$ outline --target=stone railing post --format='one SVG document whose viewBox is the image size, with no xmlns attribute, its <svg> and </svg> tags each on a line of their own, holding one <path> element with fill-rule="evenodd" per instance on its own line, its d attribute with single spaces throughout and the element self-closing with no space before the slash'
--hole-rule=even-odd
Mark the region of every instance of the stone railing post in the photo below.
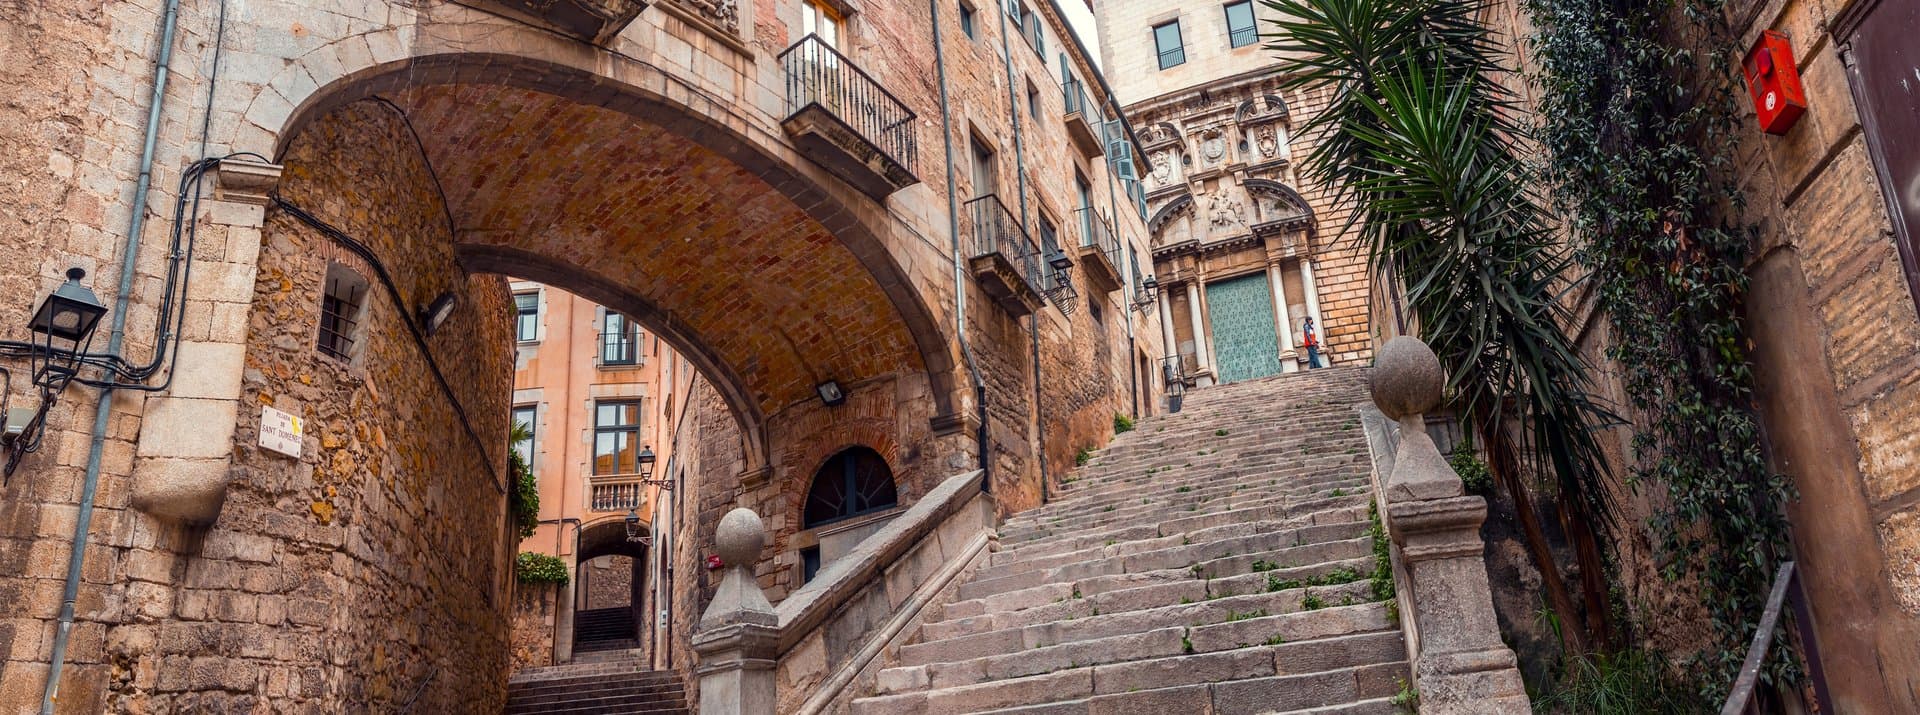
<svg viewBox="0 0 1920 715">
<path fill-rule="evenodd" d="M 1502 643 L 1492 603 L 1479 528 L 1488 511 L 1484 498 L 1465 494 L 1463 484 L 1425 431 L 1424 413 L 1440 405 L 1445 380 L 1436 356 L 1421 340 L 1406 336 L 1392 339 L 1379 351 L 1371 378 L 1372 398 L 1381 412 L 1401 425 L 1392 468 L 1382 491 L 1386 522 L 1404 577 L 1398 586 L 1408 592 L 1413 630 L 1418 634 L 1413 667 L 1422 713 L 1531 713 L 1514 653 Z"/>
<path fill-rule="evenodd" d="M 695 672 L 699 680 L 699 712 L 703 715 L 773 715 L 776 701 L 775 673 L 779 630 L 777 613 L 761 589 L 752 570 L 765 544 L 764 524 L 753 510 L 739 507 L 724 515 L 717 528 L 716 546 L 724 567 L 722 580 L 713 599 L 699 621 L 692 645 L 700 659 Z"/>
</svg>

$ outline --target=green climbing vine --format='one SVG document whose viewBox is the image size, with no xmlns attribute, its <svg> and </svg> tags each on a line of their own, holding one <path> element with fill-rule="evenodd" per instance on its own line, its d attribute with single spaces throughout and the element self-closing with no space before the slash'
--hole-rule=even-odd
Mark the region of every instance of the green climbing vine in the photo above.
<svg viewBox="0 0 1920 715">
<path fill-rule="evenodd" d="M 515 575 L 518 582 L 534 584 L 541 583 L 566 584 L 569 579 L 568 569 L 564 560 L 555 556 L 534 552 L 520 552 L 515 559 Z"/>
<path fill-rule="evenodd" d="M 1753 234 L 1738 223 L 1741 200 L 1730 161 L 1744 127 L 1736 103 L 1741 91 L 1734 35 L 1717 0 L 1525 0 L 1538 32 L 1532 39 L 1540 95 L 1536 139 L 1547 149 L 1546 170 L 1598 305 L 1613 331 L 1609 357 L 1617 365 L 1636 418 L 1634 488 L 1656 490 L 1661 508 L 1649 524 L 1667 558 L 1663 574 L 1672 581 L 1691 579 L 1712 622 L 1714 639 L 1690 669 L 1702 699 L 1716 702 L 1726 693 L 1763 609 L 1774 568 L 1790 552 L 1783 507 L 1791 486 L 1765 460 L 1752 399 L 1749 342 L 1741 323 Z M 1768 675 L 1790 680 L 1795 676 L 1793 659 L 1776 656 Z M 1775 643 L 1774 654 L 1790 652 L 1783 641 Z"/>
<path fill-rule="evenodd" d="M 538 527 L 539 513 L 538 482 L 530 466 L 522 456 L 517 446 L 532 438 L 531 427 L 523 423 L 515 423 L 510 434 L 509 471 L 513 487 L 509 495 L 509 508 L 512 513 L 518 537 L 522 540 L 532 536 Z"/>
</svg>

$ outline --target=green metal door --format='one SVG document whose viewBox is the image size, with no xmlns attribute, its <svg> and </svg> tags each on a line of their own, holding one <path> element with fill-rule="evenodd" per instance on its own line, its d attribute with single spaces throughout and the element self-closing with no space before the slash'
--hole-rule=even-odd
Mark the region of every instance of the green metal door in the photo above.
<svg viewBox="0 0 1920 715">
<path fill-rule="evenodd" d="M 1213 334 L 1217 375 L 1220 382 L 1229 383 L 1281 373 L 1270 288 L 1265 273 L 1258 273 L 1244 277 L 1207 283 L 1206 296 Z"/>
</svg>

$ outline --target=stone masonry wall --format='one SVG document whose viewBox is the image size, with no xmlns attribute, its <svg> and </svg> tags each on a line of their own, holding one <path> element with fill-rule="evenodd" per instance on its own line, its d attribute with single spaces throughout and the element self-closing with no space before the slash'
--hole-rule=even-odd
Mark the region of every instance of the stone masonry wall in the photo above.
<svg viewBox="0 0 1920 715">
<path fill-rule="evenodd" d="M 277 209 L 269 216 L 259 273 L 245 385 L 247 402 L 304 415 L 308 435 L 301 459 L 293 460 L 254 447 L 258 412 L 242 414 L 235 478 L 220 522 L 246 534 L 245 572 L 269 580 L 257 597 L 207 593 L 216 620 L 256 599 L 259 634 L 228 623 L 183 626 L 191 638 L 162 640 L 189 649 L 194 672 L 226 642 L 278 644 L 260 667 L 260 689 L 230 678 L 220 685 L 281 705 L 309 703 L 331 709 L 381 709 L 414 697 L 427 710 L 498 706 L 503 700 L 510 604 L 503 482 L 511 371 L 508 296 L 499 276 L 466 277 L 452 263 L 444 215 L 430 177 L 399 116 L 375 102 L 360 102 L 311 127 L 288 149 L 281 195 L 371 248 L 393 278 L 404 304 L 395 306 L 370 263 Z M 322 280 L 334 261 L 361 274 L 371 285 L 353 358 L 344 362 L 313 350 Z M 428 346 L 465 412 L 465 426 L 401 321 L 448 289 L 460 296 L 460 306 Z M 178 617 L 194 619 L 189 592 Z M 205 686 L 190 681 L 191 692 L 211 698 Z"/>
<path fill-rule="evenodd" d="M 511 667 L 515 670 L 553 665 L 555 630 L 557 626 L 557 610 L 560 586 L 552 584 L 515 584 L 512 603 L 512 623 L 510 639 Z"/>
</svg>

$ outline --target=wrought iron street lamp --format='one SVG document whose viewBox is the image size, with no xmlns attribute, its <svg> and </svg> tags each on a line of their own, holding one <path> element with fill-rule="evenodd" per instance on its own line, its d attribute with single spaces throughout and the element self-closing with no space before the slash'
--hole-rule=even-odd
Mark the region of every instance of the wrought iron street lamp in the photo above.
<svg viewBox="0 0 1920 715">
<path fill-rule="evenodd" d="M 638 456 L 639 475 L 643 484 L 654 486 L 666 491 L 671 491 L 674 487 L 671 477 L 665 477 L 658 479 L 653 478 L 657 457 L 648 445 L 644 447 Z"/>
<path fill-rule="evenodd" d="M 652 547 L 652 536 L 642 530 L 640 517 L 635 509 L 630 508 L 629 513 L 623 518 L 628 542 L 641 544 L 648 547 Z"/>
<path fill-rule="evenodd" d="M 34 384 L 42 388 L 38 409 L 6 409 L 6 398 L 0 398 L 0 413 L 5 415 L 4 425 L 0 425 L 0 450 L 4 450 L 4 477 L 10 477 L 26 454 L 38 450 L 44 433 L 46 416 L 64 389 L 76 378 L 99 322 L 109 310 L 93 292 L 78 282 L 87 274 L 78 267 L 66 271 L 67 281 L 50 293 L 37 307 L 27 326 L 34 335 L 29 355 Z"/>
<path fill-rule="evenodd" d="M 82 268 L 70 268 L 66 274 L 68 280 L 47 296 L 37 308 L 29 324 L 30 330 L 40 336 L 36 338 L 34 383 L 57 393 L 76 376 L 81 357 L 85 353 L 100 320 L 109 310 L 92 291 L 78 282 L 87 275 Z"/>
<path fill-rule="evenodd" d="M 1135 296 L 1131 304 L 1131 308 L 1136 311 L 1144 311 L 1157 303 L 1159 294 L 1159 284 L 1155 276 L 1148 276 L 1139 280 Z"/>
</svg>

